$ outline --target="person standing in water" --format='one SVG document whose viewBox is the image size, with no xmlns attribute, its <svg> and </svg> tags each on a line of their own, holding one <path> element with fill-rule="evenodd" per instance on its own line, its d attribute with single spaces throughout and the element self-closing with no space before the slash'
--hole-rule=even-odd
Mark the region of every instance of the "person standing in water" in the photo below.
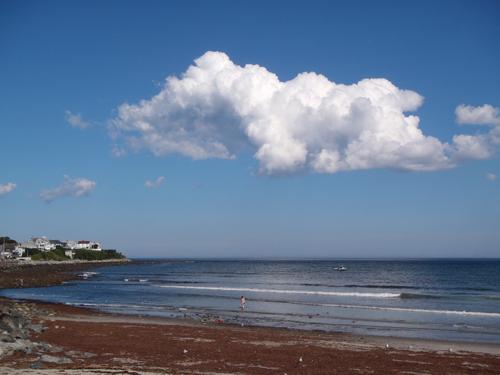
<svg viewBox="0 0 500 375">
<path fill-rule="evenodd" d="M 243 310 L 246 308 L 246 300 L 244 296 L 241 296 L 240 301 L 240 309 Z"/>
</svg>

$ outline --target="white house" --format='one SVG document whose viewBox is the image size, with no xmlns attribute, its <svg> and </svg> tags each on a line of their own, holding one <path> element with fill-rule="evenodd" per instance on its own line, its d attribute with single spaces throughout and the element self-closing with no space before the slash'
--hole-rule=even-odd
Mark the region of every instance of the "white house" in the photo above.
<svg viewBox="0 0 500 375">
<path fill-rule="evenodd" d="M 92 241 L 90 244 L 90 250 L 99 251 L 103 250 L 102 249 L 101 244 L 98 242 Z"/>
<path fill-rule="evenodd" d="M 80 240 L 82 241 L 78 241 L 77 248 L 82 249 L 90 250 L 101 251 L 102 250 L 101 246 L 98 242 L 85 240 Z"/>
<path fill-rule="evenodd" d="M 69 249 L 73 250 L 78 248 L 78 243 L 77 241 L 69 240 L 67 241 L 66 242 L 66 248 Z"/>
<path fill-rule="evenodd" d="M 53 250 L 57 247 L 55 245 L 51 244 L 47 237 L 32 237 L 30 241 L 25 242 L 21 244 L 21 247 L 26 248 L 35 248 L 44 251 L 48 251 Z"/>
<path fill-rule="evenodd" d="M 17 257 L 22 257 L 24 254 L 26 250 L 22 247 L 20 246 L 16 246 L 16 247 L 12 252 L 13 255 Z"/>
<path fill-rule="evenodd" d="M 86 240 L 74 241 L 70 241 L 72 240 L 66 242 L 66 248 L 73 250 L 84 249 L 84 250 L 88 250 L 101 251 L 102 249 L 101 245 L 99 242 Z"/>
<path fill-rule="evenodd" d="M 56 247 L 66 248 L 64 247 L 66 247 L 66 243 L 59 240 L 49 240 L 50 243 Z"/>
</svg>

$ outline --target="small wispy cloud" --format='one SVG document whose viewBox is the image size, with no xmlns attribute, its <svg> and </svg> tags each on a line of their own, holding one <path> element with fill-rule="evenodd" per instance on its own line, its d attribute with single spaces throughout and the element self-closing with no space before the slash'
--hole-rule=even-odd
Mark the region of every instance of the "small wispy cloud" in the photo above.
<svg viewBox="0 0 500 375">
<path fill-rule="evenodd" d="M 146 180 L 145 183 L 145 187 L 152 189 L 155 188 L 159 188 L 162 184 L 164 182 L 165 178 L 164 176 L 160 176 L 155 180 Z"/>
<path fill-rule="evenodd" d="M 127 151 L 124 148 L 114 144 L 111 150 L 111 155 L 116 158 L 120 158 L 126 155 Z"/>
<path fill-rule="evenodd" d="M 80 114 L 76 114 L 66 109 L 65 114 L 65 118 L 68 124 L 72 127 L 84 130 L 91 126 L 91 124 L 83 119 Z"/>
<path fill-rule="evenodd" d="M 496 174 L 492 173 L 488 173 L 487 172 L 486 177 L 489 181 L 495 181 L 497 178 Z"/>
<path fill-rule="evenodd" d="M 5 184 L 0 184 L 0 196 L 6 195 L 7 194 L 13 191 L 17 186 L 15 183 L 10 182 Z"/>
<path fill-rule="evenodd" d="M 92 190 L 96 187 L 96 182 L 85 178 L 72 178 L 65 175 L 63 183 L 55 188 L 43 190 L 40 194 L 41 199 L 48 203 L 52 202 L 56 199 L 64 197 L 80 197 L 84 196 L 89 195 Z"/>
</svg>

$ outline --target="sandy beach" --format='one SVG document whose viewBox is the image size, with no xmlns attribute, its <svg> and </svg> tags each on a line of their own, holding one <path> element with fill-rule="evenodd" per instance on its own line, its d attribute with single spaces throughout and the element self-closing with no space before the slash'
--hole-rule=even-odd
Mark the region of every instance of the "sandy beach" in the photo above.
<svg viewBox="0 0 500 375">
<path fill-rule="evenodd" d="M 390 338 L 269 328 L 262 328 L 230 325 L 216 320 L 202 322 L 190 319 L 173 319 L 111 314 L 64 305 L 2 299 L 0 305 L 17 312 L 28 322 L 26 336 L 16 340 L 22 343 L 9 352 L 5 348 L 8 343 L 2 343 L 4 355 L 0 356 L 0 374 L 91 374 L 95 373 L 164 374 L 418 374 L 500 374 L 500 345 Z M 30 279 L 29 285 L 52 285 L 75 277 L 74 271 L 81 271 L 85 265 L 45 265 L 29 267 L 30 278 L 26 278 L 25 267 L 10 271 L 2 270 L 0 287 L 12 287 L 16 278 Z"/>
</svg>

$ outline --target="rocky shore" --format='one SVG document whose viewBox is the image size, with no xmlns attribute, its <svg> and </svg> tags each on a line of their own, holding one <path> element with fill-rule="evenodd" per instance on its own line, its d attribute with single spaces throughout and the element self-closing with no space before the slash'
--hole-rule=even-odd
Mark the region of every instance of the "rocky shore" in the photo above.
<svg viewBox="0 0 500 375">
<path fill-rule="evenodd" d="M 12 261 L 8 262 L 0 263 L 0 289 L 30 287 L 35 287 L 56 285 L 78 278 L 77 272 L 87 270 L 90 268 L 106 266 L 117 264 L 124 264 L 130 262 L 127 258 L 123 260 L 83 261 L 79 260 L 63 261 L 59 262 L 55 261 L 42 261 L 21 263 Z"/>
<path fill-rule="evenodd" d="M 51 354 L 55 352 L 60 352 L 61 349 L 44 342 L 32 341 L 32 336 L 43 332 L 47 328 L 40 322 L 33 322 L 37 317 L 48 313 L 31 303 L 18 303 L 0 298 L 0 360 L 14 354 L 19 355 L 32 355 L 38 357 L 39 362 L 33 362 L 30 368 L 41 368 L 43 362 L 60 363 L 68 363 L 70 360 L 66 358 L 55 359 Z"/>
<path fill-rule="evenodd" d="M 70 363 L 71 359 L 64 357 L 55 357 L 51 354 L 62 350 L 45 342 L 31 341 L 34 336 L 41 333 L 46 329 L 40 317 L 54 315 L 41 305 L 33 302 L 15 301 L 0 297 L 0 361 L 13 354 L 32 355 L 39 358 L 30 367 L 35 368 L 43 367 L 43 363 Z M 128 262 L 130 260 L 115 260 L 92 262 L 75 260 L 62 262 L 46 262 L 20 263 L 13 261 L 0 263 L 0 289 L 58 285 L 66 281 L 73 280 L 80 277 L 80 273 L 92 267 L 97 267 Z"/>
</svg>

